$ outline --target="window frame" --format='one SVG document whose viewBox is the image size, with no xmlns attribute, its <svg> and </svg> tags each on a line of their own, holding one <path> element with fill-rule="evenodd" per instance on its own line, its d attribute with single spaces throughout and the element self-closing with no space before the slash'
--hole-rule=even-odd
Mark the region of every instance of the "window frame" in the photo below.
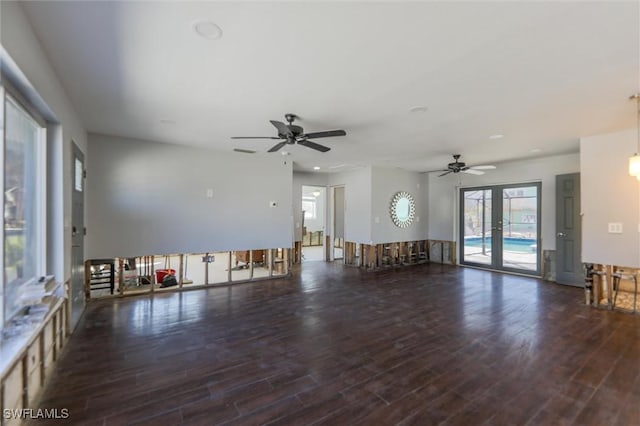
<svg viewBox="0 0 640 426">
<path fill-rule="evenodd" d="M 36 211 L 34 217 L 38 218 L 35 225 L 36 241 L 36 258 L 35 263 L 36 273 L 34 277 L 30 277 L 21 285 L 26 285 L 42 276 L 46 275 L 47 255 L 47 222 L 48 218 L 47 211 L 47 141 L 46 137 L 47 123 L 43 118 L 25 97 L 7 81 L 6 75 L 2 74 L 0 80 L 0 161 L 3 166 L 3 172 L 0 177 L 0 187 L 3 195 L 0 205 L 3 215 L 3 225 L 2 240 L 0 244 L 0 270 L 3 275 L 0 291 L 0 330 L 18 313 L 14 312 L 7 312 L 7 304 L 5 299 L 8 284 L 5 272 L 5 232 L 4 223 L 5 201 L 4 195 L 6 188 L 5 174 L 7 114 L 7 103 L 11 102 L 15 107 L 35 122 L 38 128 L 36 133 L 35 162 L 34 166 L 37 173 L 35 177 L 36 192 L 34 198 L 34 204 Z"/>
</svg>

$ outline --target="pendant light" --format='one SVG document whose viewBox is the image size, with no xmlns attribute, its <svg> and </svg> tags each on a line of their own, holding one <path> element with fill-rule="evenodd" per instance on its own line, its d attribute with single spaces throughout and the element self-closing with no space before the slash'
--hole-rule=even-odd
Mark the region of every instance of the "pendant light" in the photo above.
<svg viewBox="0 0 640 426">
<path fill-rule="evenodd" d="M 628 98 L 631 100 L 635 100 L 637 104 L 637 129 L 638 133 L 637 138 L 637 150 L 635 154 L 629 158 L 628 165 L 628 169 L 629 175 L 634 176 L 640 181 L 640 93 L 635 93 Z"/>
</svg>

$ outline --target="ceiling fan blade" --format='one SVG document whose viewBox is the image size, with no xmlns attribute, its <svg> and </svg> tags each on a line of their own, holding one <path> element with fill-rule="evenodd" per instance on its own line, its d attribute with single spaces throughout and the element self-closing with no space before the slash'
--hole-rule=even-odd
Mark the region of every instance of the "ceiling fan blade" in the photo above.
<svg viewBox="0 0 640 426">
<path fill-rule="evenodd" d="M 231 137 L 231 139 L 280 139 L 282 138 L 276 137 Z"/>
<path fill-rule="evenodd" d="M 277 121 L 271 120 L 270 119 L 270 123 L 278 130 L 279 135 L 293 136 L 292 132 L 285 123 Z"/>
<path fill-rule="evenodd" d="M 476 175 L 481 175 L 485 174 L 485 172 L 480 170 L 470 169 L 461 170 L 463 171 L 461 172 L 464 173 Z"/>
<path fill-rule="evenodd" d="M 446 171 L 446 172 L 439 175 L 437 176 L 440 177 L 444 176 L 451 173 L 453 172 L 450 170 L 448 171 Z"/>
<path fill-rule="evenodd" d="M 269 148 L 268 152 L 275 152 L 279 150 L 288 143 L 287 142 L 286 140 L 275 145 L 270 149 Z"/>
<path fill-rule="evenodd" d="M 316 143 L 305 139 L 301 139 L 303 140 L 298 141 L 298 144 L 317 150 L 322 152 L 326 152 L 330 150 L 330 148 Z"/>
<path fill-rule="evenodd" d="M 317 138 L 333 137 L 338 136 L 345 136 L 346 132 L 343 130 L 332 130 L 330 131 L 316 132 L 303 135 L 305 136 L 305 137 L 314 139 Z"/>
<path fill-rule="evenodd" d="M 478 165 L 476 166 L 472 166 L 468 167 L 471 169 L 478 170 L 491 170 L 496 169 L 496 166 L 492 165 Z"/>
</svg>

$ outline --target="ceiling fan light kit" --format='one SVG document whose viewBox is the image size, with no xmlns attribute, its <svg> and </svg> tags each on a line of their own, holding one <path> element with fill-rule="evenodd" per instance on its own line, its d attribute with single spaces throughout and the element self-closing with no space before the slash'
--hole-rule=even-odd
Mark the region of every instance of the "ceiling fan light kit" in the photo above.
<svg viewBox="0 0 640 426">
<path fill-rule="evenodd" d="M 297 115 L 289 113 L 284 115 L 288 124 L 279 121 L 271 120 L 269 121 L 278 131 L 277 137 L 233 137 L 230 139 L 268 139 L 283 140 L 267 150 L 270 152 L 275 152 L 279 150 L 287 144 L 292 145 L 297 144 L 322 152 L 328 152 L 330 148 L 312 141 L 308 139 L 324 138 L 328 137 L 345 136 L 346 132 L 343 130 L 335 130 L 307 133 L 305 133 L 303 127 L 293 124 L 294 120 L 299 119 Z"/>
</svg>

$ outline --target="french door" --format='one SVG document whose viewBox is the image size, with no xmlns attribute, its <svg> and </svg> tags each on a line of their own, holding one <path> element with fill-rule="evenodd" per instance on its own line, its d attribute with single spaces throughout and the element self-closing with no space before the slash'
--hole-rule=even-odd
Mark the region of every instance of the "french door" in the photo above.
<svg viewBox="0 0 640 426">
<path fill-rule="evenodd" d="M 540 211 L 540 201 L 541 183 L 535 183 L 500 185 L 460 189 L 460 254 L 461 264 L 541 276 Z"/>
</svg>

